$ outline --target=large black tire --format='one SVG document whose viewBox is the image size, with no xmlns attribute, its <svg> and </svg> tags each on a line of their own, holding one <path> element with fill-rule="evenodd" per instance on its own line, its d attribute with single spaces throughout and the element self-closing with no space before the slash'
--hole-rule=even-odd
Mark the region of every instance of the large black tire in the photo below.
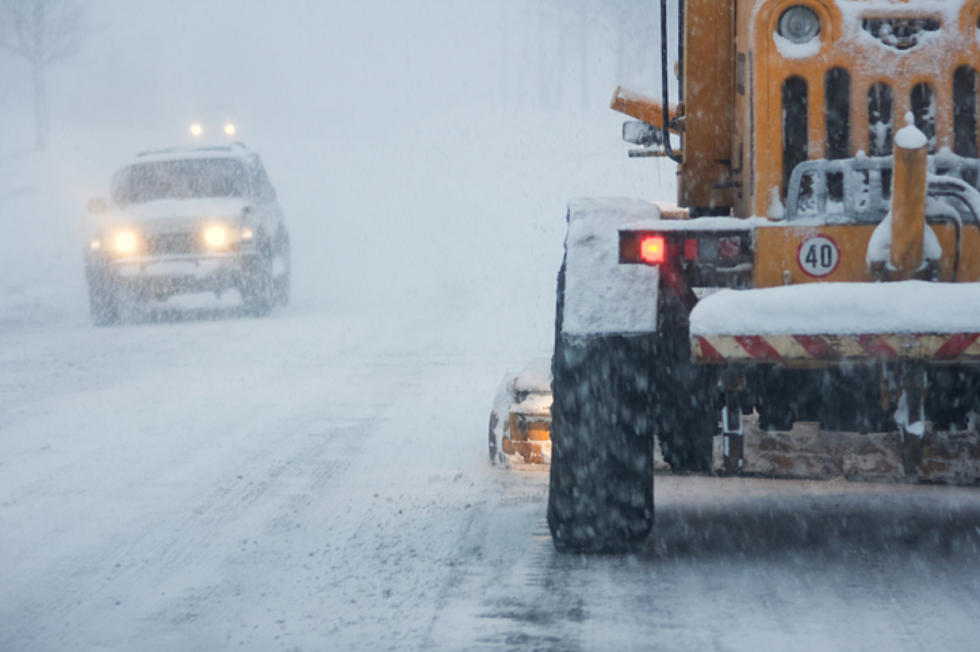
<svg viewBox="0 0 980 652">
<path fill-rule="evenodd" d="M 652 406 L 656 428 L 664 459 L 675 473 L 710 473 L 712 469 L 713 438 L 719 431 L 720 405 L 718 399 L 719 395 L 713 369 L 694 365 L 691 361 L 690 343 L 686 327 L 680 328 L 668 314 L 657 342 L 657 359 L 652 363 L 653 384 L 657 398 Z"/>
<path fill-rule="evenodd" d="M 625 552 L 641 546 L 646 541 L 653 524 L 653 439 L 650 403 L 649 361 L 654 354 L 656 335 L 572 337 L 562 334 L 565 267 L 563 263 L 558 279 L 555 349 L 552 364 L 554 398 L 551 429 L 552 449 L 547 519 L 555 547 L 562 552 Z"/>
</svg>

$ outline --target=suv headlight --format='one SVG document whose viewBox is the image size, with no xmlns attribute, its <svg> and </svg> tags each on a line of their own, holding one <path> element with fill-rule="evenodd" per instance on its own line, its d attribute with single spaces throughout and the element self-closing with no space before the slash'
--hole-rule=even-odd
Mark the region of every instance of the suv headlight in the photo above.
<svg viewBox="0 0 980 652">
<path fill-rule="evenodd" d="M 778 33 L 785 38 L 793 43 L 800 44 L 806 43 L 817 37 L 820 32 L 820 20 L 816 13 L 809 7 L 801 5 L 796 5 L 783 12 L 778 23 Z"/>
<path fill-rule="evenodd" d="M 205 227 L 203 234 L 204 243 L 210 248 L 215 249 L 223 249 L 229 247 L 231 240 L 231 236 L 229 228 L 225 225 L 216 224 Z"/>
<path fill-rule="evenodd" d="M 139 249 L 140 241 L 138 234 L 133 230 L 129 229 L 125 229 L 114 232 L 111 239 L 113 252 L 122 255 L 128 255 L 136 253 Z"/>
</svg>

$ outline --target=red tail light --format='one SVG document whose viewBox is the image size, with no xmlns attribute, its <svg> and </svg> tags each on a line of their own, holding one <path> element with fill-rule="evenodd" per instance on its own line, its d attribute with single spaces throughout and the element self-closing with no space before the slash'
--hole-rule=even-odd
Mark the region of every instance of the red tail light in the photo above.
<svg viewBox="0 0 980 652">
<path fill-rule="evenodd" d="M 688 238 L 684 240 L 684 258 L 688 260 L 695 260 L 698 258 L 699 250 L 699 241 L 695 238 Z"/>
<path fill-rule="evenodd" d="M 643 261 L 649 264 L 659 264 L 665 262 L 665 241 L 663 236 L 647 236 L 641 241 L 640 248 L 640 254 Z"/>
</svg>

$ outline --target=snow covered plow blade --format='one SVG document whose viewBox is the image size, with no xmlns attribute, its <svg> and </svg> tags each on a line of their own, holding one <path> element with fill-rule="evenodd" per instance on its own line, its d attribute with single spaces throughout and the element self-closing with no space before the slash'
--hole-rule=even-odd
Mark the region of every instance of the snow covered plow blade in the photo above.
<svg viewBox="0 0 980 652">
<path fill-rule="evenodd" d="M 804 365 L 868 359 L 884 361 L 911 360 L 942 362 L 962 360 L 980 360 L 980 333 L 932 334 L 901 333 L 897 334 L 867 334 L 777 335 L 714 335 L 696 336 L 692 344 L 695 361 L 705 363 L 775 363 Z"/>
<path fill-rule="evenodd" d="M 980 284 L 944 284 L 910 281 L 893 284 L 821 284 L 742 291 L 721 291 L 700 301 L 691 314 L 692 355 L 695 363 L 776 364 L 799 367 L 827 366 L 845 362 L 915 362 L 940 364 L 969 361 L 980 363 Z"/>
<path fill-rule="evenodd" d="M 927 418 L 937 430 L 970 431 L 980 406 L 980 284 L 908 281 L 896 283 L 843 283 L 718 292 L 700 301 L 690 314 L 691 351 L 694 363 L 719 366 L 719 388 L 725 395 L 722 415 L 725 467 L 731 471 L 742 469 L 744 448 L 742 406 L 759 411 L 759 422 L 767 429 L 790 430 L 794 421 L 834 422 L 840 430 L 875 431 L 899 430 L 903 469 L 906 476 L 934 479 L 940 453 L 932 449 L 930 459 L 922 459 Z"/>
</svg>

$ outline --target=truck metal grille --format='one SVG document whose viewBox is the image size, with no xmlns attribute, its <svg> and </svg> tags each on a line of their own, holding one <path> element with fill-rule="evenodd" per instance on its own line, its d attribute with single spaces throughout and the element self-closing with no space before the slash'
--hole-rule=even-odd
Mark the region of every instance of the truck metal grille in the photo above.
<svg viewBox="0 0 980 652">
<path fill-rule="evenodd" d="M 865 157 L 831 160 L 813 160 L 802 162 L 795 167 L 789 182 L 786 215 L 787 219 L 807 217 L 840 218 L 847 222 L 868 223 L 879 223 L 890 209 L 891 199 L 890 182 L 894 160 L 891 156 Z M 928 192 L 932 193 L 935 186 L 951 182 L 964 184 L 980 191 L 980 158 L 960 156 L 944 150 L 938 154 L 928 156 L 928 170 L 930 174 L 951 179 L 930 178 Z M 835 199 L 830 191 L 830 178 L 834 175 L 841 177 L 843 190 L 841 199 Z M 980 224 L 974 218 L 971 223 Z"/>
</svg>

